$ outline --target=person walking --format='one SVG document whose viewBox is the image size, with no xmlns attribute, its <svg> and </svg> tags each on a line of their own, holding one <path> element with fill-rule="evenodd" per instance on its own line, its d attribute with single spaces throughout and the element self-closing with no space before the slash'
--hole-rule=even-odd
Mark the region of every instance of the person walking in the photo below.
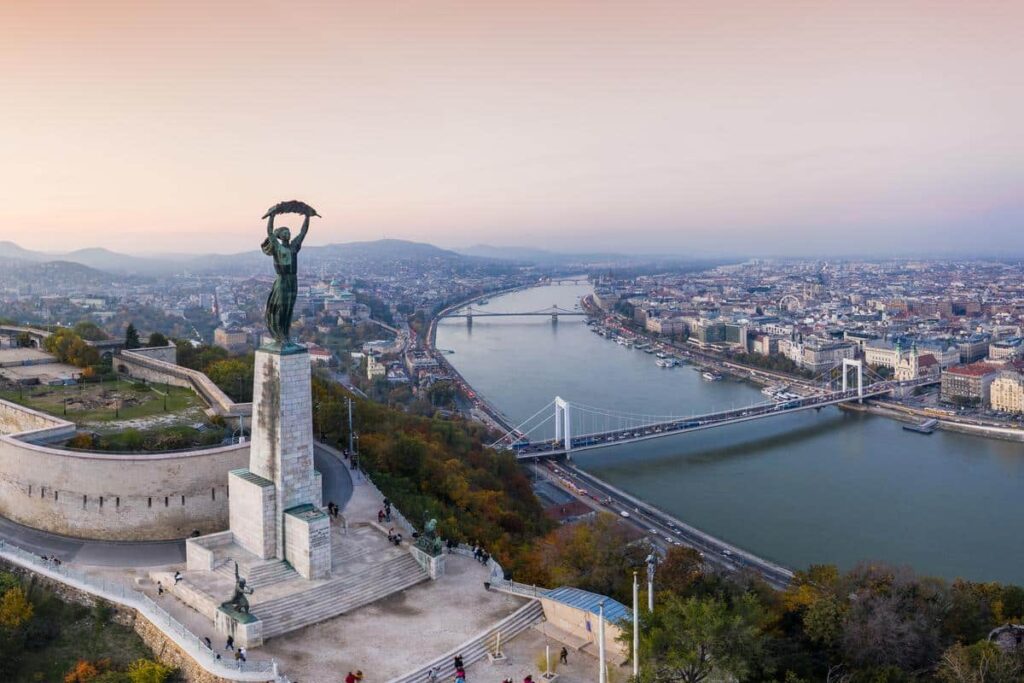
<svg viewBox="0 0 1024 683">
<path fill-rule="evenodd" d="M 183 578 L 180 572 L 181 571 L 175 571 L 174 576 L 174 585 L 177 585 L 182 579 Z"/>
<path fill-rule="evenodd" d="M 204 638 L 204 643 L 208 649 L 212 650 L 212 643 L 211 639 L 207 636 L 205 637 Z"/>
<path fill-rule="evenodd" d="M 162 596 L 164 592 L 164 590 L 161 582 L 159 580 L 157 583 L 158 596 Z"/>
<path fill-rule="evenodd" d="M 561 649 L 559 656 L 559 662 L 562 664 L 567 664 L 567 659 L 568 653 L 567 648 L 563 646 Z"/>
<path fill-rule="evenodd" d="M 241 653 L 241 649 L 236 650 L 234 656 L 237 670 L 241 670 L 243 658 Z"/>
<path fill-rule="evenodd" d="M 233 651 L 235 650 L 234 645 L 234 640 L 233 636 L 229 634 L 226 640 L 225 650 L 229 650 Z"/>
<path fill-rule="evenodd" d="M 248 661 L 247 660 L 246 655 L 246 651 L 245 647 L 239 647 L 238 652 L 240 656 L 242 662 Z"/>
</svg>

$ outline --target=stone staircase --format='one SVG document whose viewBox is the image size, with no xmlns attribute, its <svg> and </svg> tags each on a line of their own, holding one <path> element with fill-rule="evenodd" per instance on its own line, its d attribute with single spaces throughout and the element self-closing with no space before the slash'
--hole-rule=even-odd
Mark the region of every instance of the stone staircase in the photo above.
<svg viewBox="0 0 1024 683">
<path fill-rule="evenodd" d="M 387 683 L 424 683 L 428 681 L 428 675 L 432 667 L 438 667 L 438 681 L 451 680 L 455 674 L 453 660 L 456 655 L 462 655 L 464 666 L 468 667 L 487 656 L 494 649 L 499 631 L 503 643 L 510 641 L 517 635 L 544 619 L 543 607 L 539 600 L 533 599 L 518 610 L 472 639 L 464 643 L 433 661 L 414 671 L 392 679 Z M 495 680 L 500 676 L 500 672 L 495 674 Z"/>
<path fill-rule="evenodd" d="M 269 560 L 244 566 L 240 564 L 239 572 L 246 580 L 247 586 L 256 589 L 279 582 L 299 578 L 299 574 L 286 562 L 282 560 Z M 225 560 L 218 565 L 214 571 L 234 582 L 234 562 L 230 560 Z"/>
<path fill-rule="evenodd" d="M 329 579 L 300 592 L 290 593 L 252 605 L 252 614 L 263 621 L 263 639 L 280 635 L 356 609 L 428 579 L 428 575 L 407 551 L 399 555 L 378 563 L 360 571 Z"/>
</svg>

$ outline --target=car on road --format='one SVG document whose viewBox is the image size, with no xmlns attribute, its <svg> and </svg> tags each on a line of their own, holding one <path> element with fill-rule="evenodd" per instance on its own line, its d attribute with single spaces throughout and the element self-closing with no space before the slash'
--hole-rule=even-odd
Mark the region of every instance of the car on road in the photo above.
<svg viewBox="0 0 1024 683">
<path fill-rule="evenodd" d="M 728 549 L 722 549 L 721 554 L 727 557 L 732 557 L 733 553 Z"/>
<path fill-rule="evenodd" d="M 657 536 L 658 532 L 657 529 L 653 528 L 650 528 L 649 530 L 651 534 Z"/>
<path fill-rule="evenodd" d="M 628 518 L 630 517 L 630 513 L 628 511 L 622 510 L 624 511 L 620 511 L 620 515 L 624 518 Z"/>
</svg>

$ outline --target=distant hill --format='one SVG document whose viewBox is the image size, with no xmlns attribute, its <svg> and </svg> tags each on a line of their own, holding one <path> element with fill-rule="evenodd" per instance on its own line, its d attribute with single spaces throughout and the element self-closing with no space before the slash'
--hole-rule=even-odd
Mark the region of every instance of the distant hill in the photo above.
<svg viewBox="0 0 1024 683">
<path fill-rule="evenodd" d="M 673 255 L 656 255 L 628 254 L 605 252 L 583 253 L 565 253 L 525 247 L 477 245 L 471 247 L 455 250 L 463 255 L 547 266 L 561 266 L 618 263 L 646 263 L 687 261 L 685 257 Z"/>
<path fill-rule="evenodd" d="M 55 287 L 60 288 L 69 286 L 102 288 L 109 287 L 123 278 L 107 272 L 77 263 L 59 260 L 45 261 L 41 262 L 23 259 L 16 259 L 0 256 L 3 271 L 0 280 L 9 284 L 31 284 L 47 291 Z"/>
<path fill-rule="evenodd" d="M 464 257 L 455 252 L 443 249 L 430 244 L 403 240 L 389 239 L 380 240 L 330 244 L 321 246 L 310 246 L 303 249 L 303 255 L 325 257 L 354 258 L 420 259 L 446 259 L 457 260 Z"/>
<path fill-rule="evenodd" d="M 13 242 L 9 241 L 0 241 L 0 258 L 9 259 L 16 259 L 20 261 L 33 261 L 48 260 L 48 256 L 42 253 L 25 249 Z"/>
<path fill-rule="evenodd" d="M 249 273 L 266 265 L 267 257 L 258 249 L 232 254 L 171 254 L 144 257 L 124 254 L 98 247 L 81 249 L 63 254 L 49 253 L 25 249 L 10 241 L 0 241 L 0 259 L 12 259 L 25 263 L 38 263 L 58 261 L 78 264 L 101 271 L 129 275 L 166 275 L 186 272 L 199 273 Z M 369 262 L 404 261 L 417 261 L 472 262 L 478 259 L 424 243 L 392 239 L 304 246 L 301 252 L 304 265 L 316 266 L 328 262 L 364 261 Z"/>
</svg>

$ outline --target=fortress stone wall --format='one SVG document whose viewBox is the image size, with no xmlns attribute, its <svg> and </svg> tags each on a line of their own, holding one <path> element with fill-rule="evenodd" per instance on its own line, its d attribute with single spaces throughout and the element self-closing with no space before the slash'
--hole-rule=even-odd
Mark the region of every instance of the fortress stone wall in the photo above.
<svg viewBox="0 0 1024 683">
<path fill-rule="evenodd" d="M 177 453 L 127 455 L 69 451 L 27 442 L 11 436 L 0 436 L 0 515 L 24 525 L 74 537 L 119 540 L 159 540 L 187 537 L 194 529 L 207 534 L 228 526 L 228 471 L 246 466 L 249 455 L 248 444 Z"/>
<path fill-rule="evenodd" d="M 36 433 L 34 440 L 48 437 L 51 430 L 61 430 L 69 435 L 74 434 L 74 425 L 62 419 L 6 401 L 0 400 L 0 435 L 6 435 L 31 432 Z M 48 434 L 40 434 L 44 431 Z"/>
</svg>

